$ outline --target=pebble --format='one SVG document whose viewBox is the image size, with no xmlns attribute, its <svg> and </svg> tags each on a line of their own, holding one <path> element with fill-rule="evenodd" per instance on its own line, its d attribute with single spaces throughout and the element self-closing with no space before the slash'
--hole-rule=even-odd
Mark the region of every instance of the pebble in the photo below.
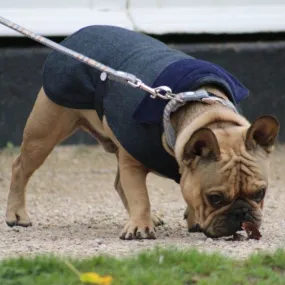
<svg viewBox="0 0 285 285">
<path fill-rule="evenodd" d="M 213 243 L 213 239 L 211 238 L 207 238 L 205 242 L 208 243 Z"/>
</svg>

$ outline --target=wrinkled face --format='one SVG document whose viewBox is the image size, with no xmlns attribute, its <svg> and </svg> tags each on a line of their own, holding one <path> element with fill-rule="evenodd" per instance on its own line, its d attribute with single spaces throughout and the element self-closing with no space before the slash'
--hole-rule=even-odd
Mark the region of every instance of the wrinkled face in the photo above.
<svg viewBox="0 0 285 285">
<path fill-rule="evenodd" d="M 181 185 L 183 196 L 191 211 L 193 221 L 199 224 L 202 230 L 207 236 L 212 237 L 229 236 L 241 229 L 241 224 L 246 221 L 252 222 L 259 228 L 262 221 L 262 214 L 261 212 L 268 187 L 269 163 L 270 153 L 273 148 L 273 143 L 278 131 L 279 123 L 268 116 L 258 120 L 248 129 L 241 127 L 235 127 L 224 129 L 219 129 L 211 131 L 210 129 L 202 129 L 195 132 L 185 147 L 184 158 L 185 165 L 182 169 Z"/>
</svg>

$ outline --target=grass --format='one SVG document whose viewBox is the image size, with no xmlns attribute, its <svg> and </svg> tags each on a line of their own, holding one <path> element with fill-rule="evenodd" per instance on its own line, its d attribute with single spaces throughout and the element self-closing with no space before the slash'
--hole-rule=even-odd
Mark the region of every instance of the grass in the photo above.
<svg viewBox="0 0 285 285">
<path fill-rule="evenodd" d="M 185 285 L 196 284 L 205 285 L 250 284 L 263 285 L 272 284 L 276 285 L 281 284 L 285 284 L 285 251 L 279 250 L 273 254 L 253 255 L 245 261 L 238 261 L 224 257 L 218 254 L 210 254 L 200 253 L 195 250 L 187 251 L 167 250 L 157 249 L 152 251 L 146 252 L 133 257 L 120 259 L 104 256 L 95 257 L 90 259 L 80 260 L 70 259 L 69 261 L 81 272 L 95 272 L 101 275 L 111 275 L 113 279 L 112 285 L 176 285 L 181 284 Z M 33 258 L 18 258 L 5 260 L 0 262 L 0 285 L 78 285 L 82 284 L 79 280 L 78 276 L 68 268 L 63 259 L 52 256 L 40 256 Z"/>
</svg>

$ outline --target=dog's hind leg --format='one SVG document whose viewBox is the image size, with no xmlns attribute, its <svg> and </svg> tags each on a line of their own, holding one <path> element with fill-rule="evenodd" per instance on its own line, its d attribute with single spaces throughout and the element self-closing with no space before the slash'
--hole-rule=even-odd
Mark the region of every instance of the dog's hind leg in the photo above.
<svg viewBox="0 0 285 285">
<path fill-rule="evenodd" d="M 119 167 L 118 167 L 115 180 L 114 186 L 126 210 L 129 212 L 129 209 L 127 200 L 125 195 L 121 184 L 120 177 Z"/>
<path fill-rule="evenodd" d="M 19 156 L 15 160 L 12 167 L 12 175 L 9 196 L 8 194 L 8 199 L 6 217 L 6 223 L 10 226 L 18 225 L 21 226 L 30 226 L 31 224 L 29 217 L 26 210 L 26 206 L 25 189 L 29 179 L 36 169 L 40 167 L 53 148 L 62 141 L 73 133 L 77 127 L 78 115 L 76 110 L 64 108 L 54 103 L 48 99 L 43 90 L 41 90 L 26 124 L 23 135 L 23 139 Z"/>
</svg>

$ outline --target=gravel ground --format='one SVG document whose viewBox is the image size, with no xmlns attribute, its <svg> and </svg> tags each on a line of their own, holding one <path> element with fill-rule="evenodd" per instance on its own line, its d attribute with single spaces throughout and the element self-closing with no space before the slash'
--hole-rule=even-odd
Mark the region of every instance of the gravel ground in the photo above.
<svg viewBox="0 0 285 285">
<path fill-rule="evenodd" d="M 285 246 L 285 192 L 283 187 L 285 180 L 283 160 L 285 162 L 285 147 L 279 146 L 273 157 L 271 179 L 271 188 L 267 196 L 264 214 L 264 221 L 261 231 L 263 237 L 258 241 L 254 240 L 238 242 L 228 241 L 221 239 L 214 240 L 207 238 L 201 233 L 188 233 L 183 217 L 185 204 L 180 193 L 179 186 L 168 180 L 152 175 L 148 176 L 148 186 L 153 209 L 162 216 L 166 225 L 157 229 L 157 240 L 129 241 L 123 241 L 118 238 L 119 233 L 127 219 L 126 213 L 113 186 L 116 170 L 115 158 L 103 151 L 101 147 L 71 146 L 60 146 L 54 150 L 42 167 L 34 174 L 28 186 L 27 204 L 33 226 L 29 228 L 16 227 L 12 229 L 6 226 L 4 217 L 11 172 L 11 164 L 16 155 L 16 149 L 1 151 L 0 159 L 0 258 L 22 255 L 32 255 L 36 253 L 53 253 L 64 255 L 85 257 L 89 255 L 106 254 L 117 256 L 124 256 L 157 246 L 175 246 L 181 248 L 195 248 L 208 251 L 218 251 L 228 256 L 239 258 L 244 258 L 251 253 L 264 250 L 269 251 Z"/>
</svg>

